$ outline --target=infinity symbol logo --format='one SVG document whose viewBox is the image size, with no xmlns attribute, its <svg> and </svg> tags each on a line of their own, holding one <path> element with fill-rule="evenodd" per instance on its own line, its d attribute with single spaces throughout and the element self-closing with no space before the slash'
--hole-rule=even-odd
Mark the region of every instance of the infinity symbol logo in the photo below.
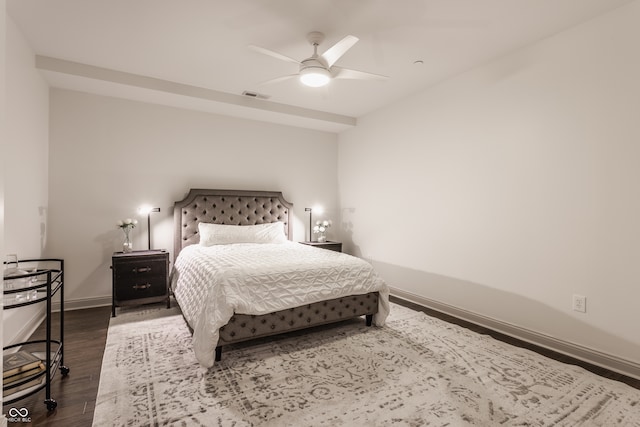
<svg viewBox="0 0 640 427">
<path fill-rule="evenodd" d="M 22 408 L 18 409 L 14 408 L 10 408 L 9 412 L 8 413 L 10 417 L 23 417 L 23 418 L 28 416 L 29 412 L 27 408 Z"/>
</svg>

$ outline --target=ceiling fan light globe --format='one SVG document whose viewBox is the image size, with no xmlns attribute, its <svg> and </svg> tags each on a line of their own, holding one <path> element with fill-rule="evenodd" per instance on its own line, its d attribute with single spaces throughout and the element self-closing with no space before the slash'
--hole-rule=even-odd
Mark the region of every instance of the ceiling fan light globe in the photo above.
<svg viewBox="0 0 640 427">
<path fill-rule="evenodd" d="M 300 75 L 300 81 L 305 85 L 309 87 L 320 87 L 324 86 L 328 84 L 331 78 L 330 73 L 326 70 L 322 68 L 309 68 L 301 70 Z"/>
</svg>

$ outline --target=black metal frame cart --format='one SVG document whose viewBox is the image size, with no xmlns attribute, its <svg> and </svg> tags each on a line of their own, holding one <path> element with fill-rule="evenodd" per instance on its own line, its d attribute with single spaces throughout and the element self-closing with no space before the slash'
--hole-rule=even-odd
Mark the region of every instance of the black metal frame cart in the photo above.
<svg viewBox="0 0 640 427">
<path fill-rule="evenodd" d="M 64 365 L 63 351 L 64 329 L 64 261 L 60 259 L 27 259 L 18 261 L 22 269 L 4 277 L 5 282 L 3 290 L 4 310 L 9 310 L 40 303 L 46 302 L 46 338 L 42 340 L 34 340 L 16 343 L 3 348 L 4 357 L 16 351 L 21 350 L 31 353 L 42 360 L 45 366 L 45 370 L 3 385 L 3 394 L 10 392 L 2 405 L 8 405 L 38 392 L 44 388 L 46 392 L 46 398 L 44 402 L 50 412 L 57 407 L 57 402 L 51 398 L 51 384 L 58 367 L 63 377 L 69 373 L 69 368 Z M 59 340 L 52 338 L 52 324 L 51 320 L 52 306 L 52 298 L 59 293 L 60 297 L 60 323 Z M 31 266 L 25 269 L 24 265 Z M 16 387 L 19 391 L 13 391 Z"/>
</svg>

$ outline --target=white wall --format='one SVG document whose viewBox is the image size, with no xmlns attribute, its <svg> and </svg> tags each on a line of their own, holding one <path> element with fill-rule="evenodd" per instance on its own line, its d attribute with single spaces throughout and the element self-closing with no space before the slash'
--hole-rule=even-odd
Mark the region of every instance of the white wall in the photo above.
<svg viewBox="0 0 640 427">
<path fill-rule="evenodd" d="M 41 257 L 46 240 L 48 196 L 48 143 L 49 137 L 48 86 L 35 67 L 35 55 L 22 35 L 11 19 L 6 17 L 6 108 L 5 144 L 3 156 L 4 166 L 4 253 L 16 253 L 21 259 Z M 39 322 L 40 315 L 44 312 L 44 303 L 15 310 L 5 310 L 3 314 L 4 341 L 8 343 L 27 338 Z"/>
<path fill-rule="evenodd" d="M 304 240 L 308 218 L 303 208 L 319 203 L 324 204 L 331 213 L 337 213 L 337 136 L 333 134 L 228 117 L 70 91 L 53 89 L 51 93 L 50 226 L 47 253 L 65 259 L 66 299 L 71 304 L 97 304 L 111 299 L 111 257 L 114 251 L 122 250 L 123 232 L 115 227 L 117 220 L 129 217 L 139 219 L 141 225 L 133 230 L 134 249 L 147 249 L 146 217 L 137 217 L 136 208 L 144 203 L 161 208 L 161 213 L 152 214 L 152 247 L 172 250 L 173 242 L 172 203 L 183 198 L 190 188 L 281 190 L 285 198 L 294 204 L 294 240 Z"/>
<path fill-rule="evenodd" d="M 343 228 L 347 250 L 371 260 L 391 286 L 418 296 L 444 303 L 640 364 L 639 310 L 640 292 L 640 112 L 640 2 L 634 2 L 618 10 L 440 84 L 413 97 L 360 119 L 356 128 L 339 135 L 339 186 Z M 586 295 L 588 311 L 585 315 L 571 310 L 572 294 Z"/>
</svg>

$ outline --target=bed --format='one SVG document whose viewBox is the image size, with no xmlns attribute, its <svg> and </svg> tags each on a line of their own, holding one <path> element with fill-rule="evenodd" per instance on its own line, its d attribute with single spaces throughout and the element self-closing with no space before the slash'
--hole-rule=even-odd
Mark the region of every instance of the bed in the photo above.
<svg viewBox="0 0 640 427">
<path fill-rule="evenodd" d="M 193 334 L 193 343 L 196 356 L 202 366 L 209 367 L 221 359 L 223 347 L 231 344 L 363 316 L 367 325 L 383 326 L 389 312 L 388 287 L 367 262 L 349 255 L 293 242 L 292 204 L 286 201 L 281 192 L 191 189 L 185 198 L 174 203 L 174 265 L 171 275 L 172 291 Z"/>
</svg>

